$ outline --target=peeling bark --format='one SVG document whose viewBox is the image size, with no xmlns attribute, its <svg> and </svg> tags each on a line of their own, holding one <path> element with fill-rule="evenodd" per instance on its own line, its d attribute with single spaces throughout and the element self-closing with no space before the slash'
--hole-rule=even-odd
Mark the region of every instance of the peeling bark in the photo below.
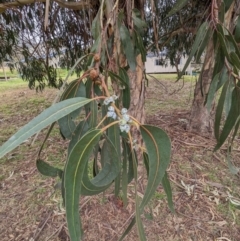
<svg viewBox="0 0 240 241">
<path fill-rule="evenodd" d="M 213 122 L 211 117 L 213 113 L 213 109 L 209 112 L 204 104 L 205 102 L 206 96 L 208 92 L 212 78 L 213 73 L 214 57 L 214 50 L 213 41 L 211 40 L 208 45 L 207 47 L 205 59 L 203 66 L 203 69 L 200 75 L 194 90 L 194 100 L 193 100 L 189 123 L 188 130 L 197 132 L 202 133 L 211 133 L 212 131 Z"/>
<path fill-rule="evenodd" d="M 206 106 L 204 105 L 206 98 L 213 76 L 213 69 L 215 60 L 213 40 L 211 39 L 207 46 L 205 58 L 202 71 L 195 87 L 194 93 L 194 97 L 189 121 L 188 130 L 200 133 L 213 133 L 213 120 L 215 103 L 213 103 L 210 112 L 208 111 Z M 234 8 L 234 1 L 226 14 L 225 13 L 225 18 L 224 25 L 231 30 L 232 17 Z"/>
</svg>

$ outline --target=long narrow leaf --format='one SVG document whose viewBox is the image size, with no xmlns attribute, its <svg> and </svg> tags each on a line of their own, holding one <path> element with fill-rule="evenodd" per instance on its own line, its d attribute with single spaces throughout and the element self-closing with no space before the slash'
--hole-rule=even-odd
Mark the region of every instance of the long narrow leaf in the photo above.
<svg viewBox="0 0 240 241">
<path fill-rule="evenodd" d="M 146 205 L 152 196 L 155 192 L 157 187 L 161 182 L 167 168 L 170 162 L 171 148 L 171 144 L 170 140 L 168 136 L 164 131 L 157 127 L 148 125 L 140 125 L 140 129 L 144 142 L 146 146 L 149 159 L 149 175 L 148 182 L 141 205 L 141 209 Z"/>
<path fill-rule="evenodd" d="M 85 98 L 79 97 L 75 98 L 74 98 L 60 102 L 50 107 L 44 111 L 23 127 L 15 134 L 5 143 L 0 147 L 0 158 L 2 157 L 9 152 L 19 145 L 27 139 L 39 131 L 66 115 L 92 101 L 93 100 Z"/>
<path fill-rule="evenodd" d="M 81 184 L 85 169 L 85 167 L 94 147 L 98 142 L 102 134 L 101 130 L 92 130 L 85 134 L 74 147 L 71 152 L 68 159 L 65 170 L 64 177 L 65 198 L 66 212 L 67 221 L 69 233 L 70 235 L 71 241 L 79 241 L 82 236 L 81 224 L 79 214 L 79 195 L 81 192 Z"/>
<path fill-rule="evenodd" d="M 204 22 L 200 27 L 197 33 L 194 43 L 192 47 L 192 49 L 184 66 L 182 71 L 179 76 L 178 79 L 180 79 L 185 72 L 193 57 L 196 53 L 199 48 L 199 47 L 201 43 L 204 39 L 206 34 L 207 34 L 209 27 L 208 23 L 206 22 Z"/>
</svg>

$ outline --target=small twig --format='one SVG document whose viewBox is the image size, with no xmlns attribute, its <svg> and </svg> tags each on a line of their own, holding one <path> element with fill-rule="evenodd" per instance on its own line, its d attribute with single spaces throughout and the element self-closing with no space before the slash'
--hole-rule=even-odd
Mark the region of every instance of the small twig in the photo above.
<svg viewBox="0 0 240 241">
<path fill-rule="evenodd" d="M 146 74 L 152 78 L 165 88 L 166 93 L 168 93 L 168 91 L 167 87 L 156 78 L 152 75 L 150 74 Z"/>
<path fill-rule="evenodd" d="M 66 222 L 62 224 L 52 235 L 45 240 L 46 241 L 50 240 L 53 236 L 57 234 L 58 235 L 61 231 L 63 227 L 66 223 Z"/>
<path fill-rule="evenodd" d="M 47 223 L 53 212 L 51 211 L 43 224 L 37 234 L 38 227 L 33 237 L 34 240 L 37 241 L 40 235 L 40 234 L 44 228 Z"/>
</svg>

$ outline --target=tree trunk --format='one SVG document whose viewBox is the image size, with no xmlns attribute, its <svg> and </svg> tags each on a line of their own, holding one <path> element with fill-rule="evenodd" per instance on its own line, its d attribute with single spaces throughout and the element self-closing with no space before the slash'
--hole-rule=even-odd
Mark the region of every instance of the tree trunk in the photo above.
<svg viewBox="0 0 240 241">
<path fill-rule="evenodd" d="M 202 71 L 195 87 L 194 94 L 194 98 L 191 111 L 189 124 L 188 129 L 195 132 L 202 133 L 211 133 L 212 131 L 212 120 L 211 116 L 212 116 L 213 109 L 209 112 L 204 104 L 205 102 L 206 96 L 208 92 L 212 78 L 213 72 L 214 58 L 215 60 L 213 42 L 211 39 L 206 50 L 206 54 L 204 62 Z"/>
<path fill-rule="evenodd" d="M 208 44 L 206 51 L 206 53 L 202 71 L 200 75 L 194 91 L 194 99 L 192 105 L 189 123 L 188 130 L 200 133 L 212 133 L 213 129 L 213 122 L 212 115 L 213 117 L 215 103 L 213 103 L 210 113 L 205 105 L 206 96 L 209 90 L 210 84 L 212 80 L 213 70 L 215 59 L 214 51 L 213 40 L 211 39 Z M 230 25 L 232 24 L 232 17 L 235 3 L 233 2 L 231 6 L 225 15 L 224 24 L 228 29 L 232 30 Z"/>
<path fill-rule="evenodd" d="M 137 63 L 137 67 L 135 72 L 130 70 L 128 71 L 128 75 L 130 80 L 131 100 L 129 111 L 131 115 L 139 121 L 139 122 L 144 123 L 145 121 L 145 112 L 144 108 L 145 94 L 145 87 L 143 71 L 144 66 L 141 57 L 141 55 L 138 55 L 136 59 Z"/>
</svg>

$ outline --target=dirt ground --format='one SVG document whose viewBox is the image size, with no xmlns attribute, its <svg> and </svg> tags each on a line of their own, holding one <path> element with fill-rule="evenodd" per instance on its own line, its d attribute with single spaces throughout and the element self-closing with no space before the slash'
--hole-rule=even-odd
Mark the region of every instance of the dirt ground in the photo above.
<svg viewBox="0 0 240 241">
<path fill-rule="evenodd" d="M 171 213 L 167 206 L 166 198 L 161 185 L 142 215 L 146 234 L 149 241 L 200 241 L 215 240 L 240 241 L 240 211 L 229 201 L 234 199 L 239 202 L 240 198 L 240 176 L 231 174 L 225 157 L 226 153 L 226 146 L 216 153 L 211 152 L 215 145 L 214 137 L 202 136 L 186 131 L 186 127 L 190 110 L 194 83 L 190 81 L 186 82 L 182 90 L 178 91 L 182 83 L 177 84 L 172 81 L 162 80 L 160 82 L 151 80 L 147 92 L 146 108 L 147 114 L 147 123 L 159 126 L 165 130 L 171 138 L 172 144 L 172 159 L 168 172 L 173 192 L 175 214 Z M 36 154 L 46 131 L 45 129 L 32 144 L 34 137 L 29 140 L 0 160 L 0 241 L 21 241 L 25 240 L 34 241 L 65 241 L 69 240 L 65 217 L 65 211 L 62 204 L 60 191 L 56 187 L 60 181 L 40 175 L 36 169 Z M 111 191 L 94 197 L 84 197 L 80 199 L 81 214 L 86 241 L 116 241 L 127 226 L 134 214 L 133 184 L 129 185 L 129 201 L 127 207 L 122 207 L 121 200 L 114 199 Z M 23 86 L 12 90 L 0 91 L 0 145 L 4 142 L 18 129 L 51 104 L 56 95 L 57 90 L 49 89 L 37 94 Z M 63 166 L 66 159 L 66 150 L 67 143 L 60 137 L 57 126 L 50 136 L 43 154 L 45 160 L 59 167 Z M 239 139 L 237 139 L 234 149 L 232 162 L 235 166 L 240 167 L 240 156 Z M 139 195 L 143 195 L 146 178 L 144 170 L 139 177 Z M 138 241 L 135 227 L 125 239 L 127 241 Z"/>
</svg>

